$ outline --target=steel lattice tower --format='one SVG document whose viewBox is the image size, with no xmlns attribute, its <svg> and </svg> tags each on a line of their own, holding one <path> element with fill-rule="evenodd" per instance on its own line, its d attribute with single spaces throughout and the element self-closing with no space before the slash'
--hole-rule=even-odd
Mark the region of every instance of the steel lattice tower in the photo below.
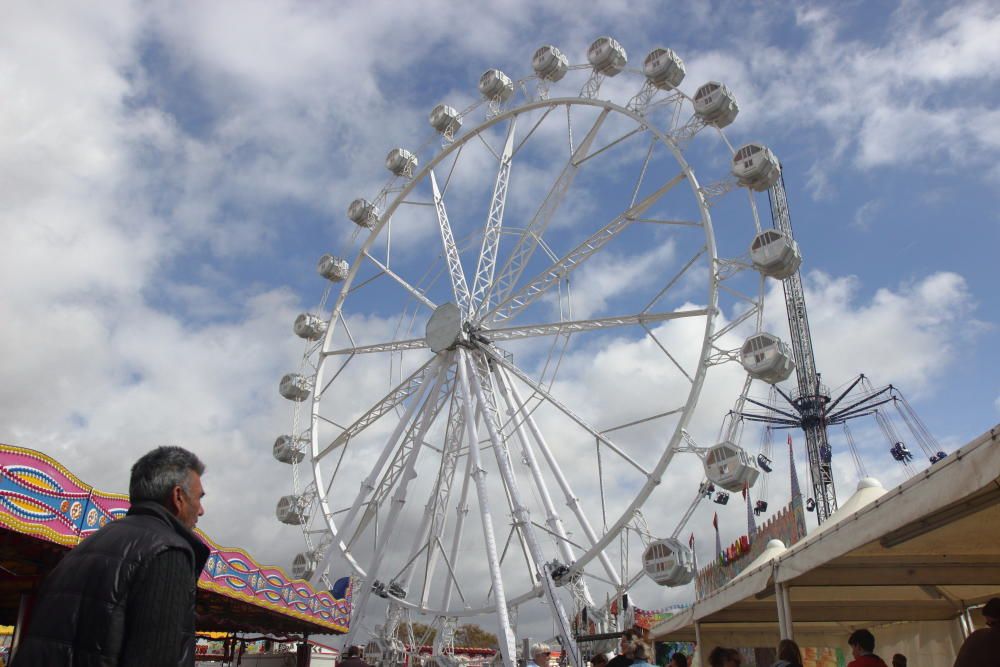
<svg viewBox="0 0 1000 667">
<path fill-rule="evenodd" d="M 830 392 L 821 382 L 816 366 L 800 272 L 796 271 L 793 275 L 783 280 L 783 286 L 792 347 L 796 365 L 797 387 L 786 399 L 798 412 L 799 424 L 805 435 L 809 465 L 818 522 L 822 523 L 838 508 L 831 466 L 832 453 L 828 442 L 826 410 L 830 399 Z M 782 175 L 768 191 L 773 226 L 790 239 L 794 239 Z"/>
</svg>

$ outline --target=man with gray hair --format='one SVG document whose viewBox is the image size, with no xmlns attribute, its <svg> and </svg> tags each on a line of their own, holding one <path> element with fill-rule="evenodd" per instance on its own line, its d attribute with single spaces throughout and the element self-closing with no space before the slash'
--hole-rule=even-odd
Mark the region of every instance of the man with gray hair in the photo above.
<svg viewBox="0 0 1000 667">
<path fill-rule="evenodd" d="M 13 657 L 11 667 L 82 667 L 86 666 L 139 667 L 193 666 L 195 657 L 195 615 L 196 583 L 209 554 L 209 548 L 192 532 L 203 511 L 201 500 L 204 495 L 201 479 L 205 466 L 194 454 L 179 447 L 158 447 L 140 458 L 132 467 L 129 488 L 131 506 L 125 518 L 111 522 L 68 552 L 43 582 L 34 604 L 25 635 Z"/>
<path fill-rule="evenodd" d="M 531 659 L 526 663 L 526 667 L 548 667 L 550 663 L 551 650 L 549 645 L 545 643 L 533 643 L 530 648 Z"/>
</svg>

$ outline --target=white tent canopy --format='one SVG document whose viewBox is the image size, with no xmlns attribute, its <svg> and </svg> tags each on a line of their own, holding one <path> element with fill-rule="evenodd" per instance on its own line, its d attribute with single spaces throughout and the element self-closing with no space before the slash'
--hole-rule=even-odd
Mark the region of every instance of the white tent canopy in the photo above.
<svg viewBox="0 0 1000 667">
<path fill-rule="evenodd" d="M 693 641 L 697 630 L 703 645 L 774 646 L 780 637 L 792 635 L 802 646 L 846 647 L 846 638 L 852 629 L 869 626 L 876 635 L 880 654 L 898 650 L 910 656 L 910 666 L 949 664 L 963 637 L 960 619 L 967 608 L 1000 593 L 1000 429 L 1000 424 L 953 454 L 888 492 L 865 480 L 854 494 L 822 528 L 772 559 L 757 559 L 744 573 L 688 610 L 653 628 L 654 638 Z"/>
</svg>

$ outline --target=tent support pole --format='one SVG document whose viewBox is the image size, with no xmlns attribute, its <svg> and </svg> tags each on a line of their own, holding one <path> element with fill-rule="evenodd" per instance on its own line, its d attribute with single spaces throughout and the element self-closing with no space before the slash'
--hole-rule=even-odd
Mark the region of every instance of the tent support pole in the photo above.
<svg viewBox="0 0 1000 667">
<path fill-rule="evenodd" d="M 779 639 L 783 639 L 788 638 L 785 611 L 782 601 L 782 591 L 783 585 L 779 583 L 775 585 L 775 601 L 778 617 L 778 625 Z"/>
<path fill-rule="evenodd" d="M 782 595 L 783 599 L 782 603 L 784 610 L 785 621 L 788 639 L 794 639 L 793 632 L 793 620 L 790 603 L 790 588 L 786 585 L 782 585 Z"/>
<path fill-rule="evenodd" d="M 695 653 L 693 657 L 693 667 L 703 667 L 702 654 L 703 656 L 703 648 L 701 636 L 700 625 L 698 621 L 694 621 L 695 641 Z"/>
</svg>

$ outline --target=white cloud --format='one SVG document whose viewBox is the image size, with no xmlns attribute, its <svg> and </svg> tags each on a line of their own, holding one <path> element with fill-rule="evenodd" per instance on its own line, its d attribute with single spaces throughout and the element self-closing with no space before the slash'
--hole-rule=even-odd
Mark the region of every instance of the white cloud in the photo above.
<svg viewBox="0 0 1000 667">
<path fill-rule="evenodd" d="M 877 199 L 868 201 L 861 205 L 856 211 L 853 220 L 853 225 L 858 228 L 864 230 L 870 229 L 873 221 L 878 215 L 883 207 L 882 201 Z"/>
</svg>

